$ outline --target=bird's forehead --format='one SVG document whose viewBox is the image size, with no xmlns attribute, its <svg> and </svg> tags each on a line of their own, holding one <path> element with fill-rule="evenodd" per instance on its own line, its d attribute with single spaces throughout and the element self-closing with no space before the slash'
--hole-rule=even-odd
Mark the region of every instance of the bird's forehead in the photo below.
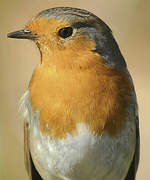
<svg viewBox="0 0 150 180">
<path fill-rule="evenodd" d="M 56 29 L 58 27 L 68 26 L 71 25 L 70 22 L 65 19 L 58 19 L 54 17 L 48 18 L 44 17 L 40 17 L 38 18 L 34 18 L 30 21 L 27 23 L 26 28 L 30 30 L 34 30 L 33 31 L 37 29 L 39 31 L 40 29 L 44 31 L 42 32 L 49 31 L 51 29 Z"/>
</svg>

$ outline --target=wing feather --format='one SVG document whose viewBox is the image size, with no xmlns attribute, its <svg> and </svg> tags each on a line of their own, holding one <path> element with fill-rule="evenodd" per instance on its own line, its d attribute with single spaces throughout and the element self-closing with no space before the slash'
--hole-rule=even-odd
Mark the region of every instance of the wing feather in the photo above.
<svg viewBox="0 0 150 180">
<path fill-rule="evenodd" d="M 134 180 L 136 179 L 136 175 L 139 163 L 140 155 L 140 138 L 139 125 L 138 110 L 138 108 L 136 104 L 135 111 L 135 115 L 136 131 L 136 142 L 135 151 L 132 162 L 131 163 L 131 164 L 126 177 L 125 180 Z"/>
<path fill-rule="evenodd" d="M 32 115 L 31 117 L 31 112 L 32 108 L 29 101 L 29 91 L 26 91 L 24 95 L 22 97 L 20 101 L 19 107 L 19 111 L 21 111 L 23 115 L 24 119 L 24 152 L 25 166 L 29 176 L 29 180 L 42 180 L 42 179 L 35 167 L 33 162 L 32 159 L 30 152 L 29 143 L 30 124 L 31 119 Z"/>
</svg>

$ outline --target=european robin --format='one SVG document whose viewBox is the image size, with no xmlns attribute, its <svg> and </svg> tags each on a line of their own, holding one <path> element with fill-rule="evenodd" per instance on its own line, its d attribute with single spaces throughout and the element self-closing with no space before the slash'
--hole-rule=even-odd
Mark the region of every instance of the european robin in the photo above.
<svg viewBox="0 0 150 180">
<path fill-rule="evenodd" d="M 134 180 L 135 178 L 139 161 L 139 132 L 137 102 L 133 83 L 124 59 L 115 40 L 109 27 L 103 21 L 93 14 L 85 10 L 67 7 L 59 7 L 48 9 L 41 12 L 26 24 L 25 29 L 8 34 L 9 38 L 29 39 L 35 42 L 41 54 L 41 61 L 34 71 L 28 89 L 21 99 L 20 107 L 23 113 L 24 117 L 25 164 L 29 175 L 30 180 L 37 180 L 41 179 L 48 180 Z"/>
</svg>

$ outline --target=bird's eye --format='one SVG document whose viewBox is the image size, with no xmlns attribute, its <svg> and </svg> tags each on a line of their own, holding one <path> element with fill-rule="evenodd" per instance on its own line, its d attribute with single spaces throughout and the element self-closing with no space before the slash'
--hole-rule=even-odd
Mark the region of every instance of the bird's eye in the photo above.
<svg viewBox="0 0 150 180">
<path fill-rule="evenodd" d="M 63 38 L 65 38 L 63 39 L 67 38 L 72 35 L 73 31 L 73 28 L 71 27 L 67 27 L 63 28 L 58 31 L 58 35 Z"/>
</svg>

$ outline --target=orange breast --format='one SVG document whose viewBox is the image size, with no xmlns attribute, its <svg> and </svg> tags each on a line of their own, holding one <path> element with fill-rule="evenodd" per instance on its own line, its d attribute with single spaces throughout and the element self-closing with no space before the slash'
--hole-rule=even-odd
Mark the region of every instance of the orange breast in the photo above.
<svg viewBox="0 0 150 180">
<path fill-rule="evenodd" d="M 76 125 L 81 122 L 86 123 L 89 127 L 90 131 L 96 135 L 99 136 L 106 132 L 114 136 L 122 129 L 127 115 L 127 104 L 132 102 L 130 98 L 131 85 L 127 74 L 121 71 L 116 71 L 111 67 L 107 65 L 103 64 L 100 56 L 95 53 L 90 53 L 92 61 L 88 68 L 84 69 L 83 70 L 81 66 L 77 68 L 66 69 L 62 68 L 58 68 L 53 65 L 49 66 L 43 63 L 39 65 L 36 69 L 34 73 L 29 87 L 30 93 L 30 99 L 34 110 L 39 110 L 39 128 L 43 134 L 48 134 L 55 139 L 60 138 L 65 138 L 67 133 L 73 134 L 76 133 Z"/>
</svg>

